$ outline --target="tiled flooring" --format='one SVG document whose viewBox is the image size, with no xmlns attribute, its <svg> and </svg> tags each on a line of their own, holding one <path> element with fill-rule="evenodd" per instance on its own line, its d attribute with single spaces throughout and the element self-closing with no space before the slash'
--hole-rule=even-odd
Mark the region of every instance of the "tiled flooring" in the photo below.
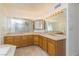
<svg viewBox="0 0 79 59">
<path fill-rule="evenodd" d="M 48 56 L 48 54 L 39 47 L 37 46 L 29 46 L 27 47 L 17 48 L 15 54 L 15 56 Z"/>
</svg>

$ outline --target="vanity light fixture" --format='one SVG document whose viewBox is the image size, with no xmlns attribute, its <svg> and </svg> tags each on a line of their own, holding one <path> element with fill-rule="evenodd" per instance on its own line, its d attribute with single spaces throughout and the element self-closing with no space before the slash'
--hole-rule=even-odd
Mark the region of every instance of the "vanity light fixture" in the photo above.
<svg viewBox="0 0 79 59">
<path fill-rule="evenodd" d="M 51 14 L 47 17 L 42 16 L 41 18 L 44 19 L 48 19 L 48 18 L 56 16 L 64 12 L 64 8 L 63 8 L 59 10 L 58 10 Z"/>
</svg>

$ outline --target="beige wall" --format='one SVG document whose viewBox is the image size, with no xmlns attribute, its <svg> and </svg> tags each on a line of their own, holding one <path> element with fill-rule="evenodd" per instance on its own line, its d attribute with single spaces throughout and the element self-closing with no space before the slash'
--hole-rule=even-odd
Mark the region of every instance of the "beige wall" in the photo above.
<svg viewBox="0 0 79 59">
<path fill-rule="evenodd" d="M 3 35 L 5 31 L 4 30 L 4 17 L 2 9 L 2 5 L 0 5 L 0 45 L 2 43 Z"/>
<path fill-rule="evenodd" d="M 9 25 L 8 18 L 5 14 L 3 10 L 3 6 L 4 5 L 0 4 L 0 44 L 3 43 L 3 38 L 5 34 L 9 32 L 8 23 Z"/>
</svg>

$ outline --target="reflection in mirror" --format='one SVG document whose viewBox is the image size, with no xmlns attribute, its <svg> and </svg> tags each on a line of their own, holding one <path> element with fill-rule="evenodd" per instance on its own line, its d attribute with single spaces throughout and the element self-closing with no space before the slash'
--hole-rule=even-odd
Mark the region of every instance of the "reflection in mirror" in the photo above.
<svg viewBox="0 0 79 59">
<path fill-rule="evenodd" d="M 44 32 L 45 28 L 45 21 L 42 19 L 37 19 L 39 20 L 35 20 L 34 23 L 34 32 Z"/>
<path fill-rule="evenodd" d="M 12 18 L 11 21 L 10 29 L 11 33 L 17 33 L 28 32 L 32 32 L 33 30 L 33 24 L 31 20 L 27 19 L 26 20 L 22 19 Z"/>
<path fill-rule="evenodd" d="M 45 27 L 45 31 L 48 32 L 54 32 L 56 27 L 56 22 L 46 21 Z"/>
<path fill-rule="evenodd" d="M 45 27 L 45 31 L 48 32 L 53 32 L 62 33 L 66 34 L 66 17 L 67 19 L 66 14 L 66 10 L 65 8 L 64 12 L 59 14 L 55 16 L 50 17 L 44 20 L 46 20 L 45 24 L 46 23 Z"/>
</svg>

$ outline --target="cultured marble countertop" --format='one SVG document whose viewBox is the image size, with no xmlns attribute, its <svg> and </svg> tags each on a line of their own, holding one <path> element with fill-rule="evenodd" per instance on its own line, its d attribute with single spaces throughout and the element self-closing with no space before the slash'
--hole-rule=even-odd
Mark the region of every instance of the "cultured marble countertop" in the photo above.
<svg viewBox="0 0 79 59">
<path fill-rule="evenodd" d="M 57 40 L 55 41 L 59 40 L 63 40 L 66 39 L 66 35 L 62 34 L 64 35 L 60 34 L 51 33 L 39 32 L 31 32 L 27 33 L 11 33 L 4 35 L 7 36 L 16 36 L 29 35 L 40 35 L 46 37 L 50 39 Z"/>
</svg>

